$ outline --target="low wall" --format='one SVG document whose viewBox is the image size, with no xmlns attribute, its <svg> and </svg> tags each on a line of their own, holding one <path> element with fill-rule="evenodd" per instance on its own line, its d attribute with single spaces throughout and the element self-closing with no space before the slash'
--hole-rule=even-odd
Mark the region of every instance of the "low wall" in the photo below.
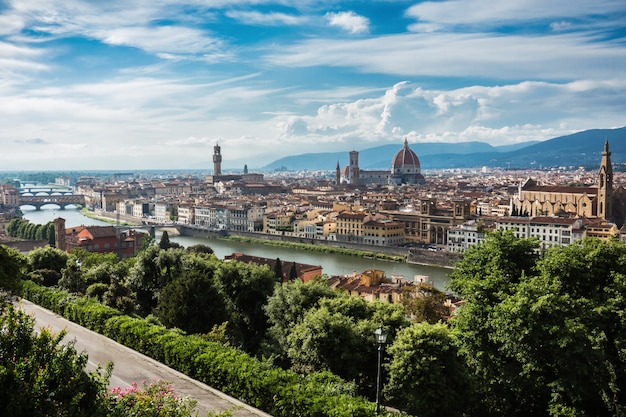
<svg viewBox="0 0 626 417">
<path fill-rule="evenodd" d="M 460 253 L 449 252 L 445 251 L 432 251 L 424 249 L 419 249 L 413 248 L 409 250 L 407 258 L 407 263 L 413 263 L 429 265 L 434 265 L 452 268 L 457 261 L 461 260 L 462 256 Z"/>
</svg>

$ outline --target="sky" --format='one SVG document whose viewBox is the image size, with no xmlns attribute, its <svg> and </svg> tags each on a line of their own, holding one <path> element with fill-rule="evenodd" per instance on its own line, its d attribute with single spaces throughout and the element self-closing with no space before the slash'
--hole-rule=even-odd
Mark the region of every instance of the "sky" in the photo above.
<svg viewBox="0 0 626 417">
<path fill-rule="evenodd" d="M 437 1 L 371 0 L 363 1 L 259 0 L 0 0 L 0 170 L 89 170 L 212 169 L 213 146 L 220 144 L 224 169 L 258 168 L 284 156 L 309 153 L 360 150 L 391 143 L 452 142 L 482 141 L 495 146 L 548 139 L 588 129 L 626 126 L 626 3 L 622 0 L 441 0 Z"/>
</svg>

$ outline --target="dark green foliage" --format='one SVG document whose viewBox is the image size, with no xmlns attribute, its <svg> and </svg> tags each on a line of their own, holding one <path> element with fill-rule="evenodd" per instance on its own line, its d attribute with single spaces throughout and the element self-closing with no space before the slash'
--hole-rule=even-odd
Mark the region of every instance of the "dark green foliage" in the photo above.
<svg viewBox="0 0 626 417">
<path fill-rule="evenodd" d="M 204 254 L 209 255 L 214 253 L 213 249 L 209 246 L 201 244 L 196 244 L 186 248 L 188 252 L 190 252 L 200 254 Z"/>
<path fill-rule="evenodd" d="M 49 269 L 44 269 L 40 270 L 36 270 L 31 272 L 27 275 L 29 279 L 41 284 L 45 286 L 56 286 L 61 277 L 61 274 L 55 270 Z"/>
<path fill-rule="evenodd" d="M 186 270 L 181 277 L 167 284 L 161 292 L 155 314 L 167 327 L 176 327 L 190 333 L 207 333 L 216 325 L 228 321 L 228 317 L 225 304 L 215 284 L 213 275 L 202 271 L 194 270 Z"/>
<path fill-rule="evenodd" d="M 12 237 L 30 240 L 47 240 L 49 244 L 54 245 L 54 222 L 49 222 L 44 225 L 31 223 L 27 220 L 20 218 L 14 218 L 9 223 L 7 227 L 7 234 Z"/>
<path fill-rule="evenodd" d="M 267 340 L 264 344 L 264 350 L 266 354 L 275 356 L 277 361 L 284 366 L 290 366 L 286 353 L 288 348 L 287 338 L 293 327 L 301 321 L 307 311 L 318 304 L 322 298 L 334 297 L 338 294 L 325 283 L 320 281 L 310 281 L 305 284 L 300 279 L 293 282 L 276 286 L 272 294 L 265 305 L 264 310 L 267 317 L 269 328 L 266 334 Z"/>
<path fill-rule="evenodd" d="M 577 415 L 602 416 L 623 415 L 626 399 L 626 362 L 623 354 L 626 343 L 626 323 L 623 312 L 626 308 L 626 247 L 623 243 L 587 240 L 582 243 L 549 250 L 543 259 L 530 268 L 523 256 L 512 256 L 504 263 L 484 263 L 481 270 L 463 263 L 462 267 L 453 273 L 452 285 L 465 295 L 467 302 L 462 306 L 453 322 L 467 360 L 477 375 L 482 398 L 483 414 L 518 416 L 572 416 Z M 509 253 L 512 246 L 522 247 L 530 242 L 501 239 L 489 243 L 474 254 L 489 257 L 495 244 L 501 246 L 500 253 Z M 526 273 L 511 274 L 516 269 Z"/>
<path fill-rule="evenodd" d="M 399 330 L 409 324 L 401 305 L 378 302 L 372 303 L 358 297 L 353 297 L 343 294 L 336 297 L 320 299 L 319 307 L 313 307 L 307 311 L 300 322 L 292 327 L 287 339 L 287 354 L 294 368 L 301 372 L 310 372 L 328 370 L 346 380 L 355 382 L 359 392 L 373 398 L 375 393 L 376 363 L 376 346 L 373 332 L 383 323 L 389 334 L 388 341 L 392 341 Z"/>
<path fill-rule="evenodd" d="M 298 277 L 297 269 L 296 266 L 296 262 L 294 261 L 291 266 L 289 274 L 289 280 L 291 281 L 295 281 Z"/>
<path fill-rule="evenodd" d="M 49 289 L 30 283 L 24 288 L 28 298 L 67 317 L 84 326 L 100 332 L 126 345 L 249 404 L 259 408 L 277 417 L 287 416 L 316 417 L 364 417 L 373 415 L 375 405 L 362 398 L 354 396 L 354 386 L 326 372 L 304 376 L 288 371 L 272 368 L 266 363 L 258 360 L 239 350 L 195 336 L 186 336 L 175 330 L 168 330 L 164 326 L 151 323 L 147 320 L 124 316 L 89 299 L 77 298 L 61 291 Z M 266 273 L 271 279 L 271 271 Z"/>
<path fill-rule="evenodd" d="M 94 417 L 107 415 L 102 396 L 106 390 L 107 378 L 95 372 L 89 374 L 84 371 L 88 356 L 75 350 L 73 342 L 61 344 L 64 334 L 54 335 L 47 329 L 40 329 L 37 335 L 34 334 L 34 318 L 9 306 L 2 309 L 0 316 L 0 384 L 0 414 L 4 417 L 48 417 L 59 416 Z"/>
<path fill-rule="evenodd" d="M 108 289 L 109 285 L 102 283 L 95 283 L 87 287 L 86 294 L 89 297 L 93 297 L 102 302 L 103 298 L 103 296 Z"/>
<path fill-rule="evenodd" d="M 261 341 L 264 336 L 268 326 L 264 308 L 269 296 L 273 293 L 275 285 L 275 277 L 268 267 L 236 262 L 220 262 L 215 274 L 215 282 L 224 301 L 228 315 L 235 344 L 240 344 L 247 352 L 256 352 L 259 348 Z"/>
<path fill-rule="evenodd" d="M 405 306 L 407 314 L 416 322 L 427 322 L 431 324 L 446 320 L 450 316 L 450 311 L 445 302 L 447 297 L 445 293 L 436 289 L 435 287 L 429 284 L 421 283 L 414 287 L 408 286 L 403 288 L 401 303 Z"/>
<path fill-rule="evenodd" d="M 169 234 L 167 231 L 163 231 L 162 234 L 159 244 L 159 247 L 162 249 L 166 250 L 170 248 L 171 243 L 169 238 Z"/>
<path fill-rule="evenodd" d="M 423 417 L 435 417 L 447 415 L 461 415 L 468 410 L 472 399 L 472 384 L 468 369 L 464 360 L 459 353 L 455 338 L 451 330 L 444 324 L 415 323 L 401 330 L 393 343 L 389 346 L 385 355 L 390 358 L 384 369 L 389 373 L 389 380 L 384 389 L 386 399 L 393 405 L 412 415 Z"/>
<path fill-rule="evenodd" d="M 150 246 L 138 254 L 134 265 L 130 271 L 129 279 L 131 290 L 135 293 L 138 306 L 138 313 L 144 316 L 150 314 L 157 305 L 161 289 L 174 279 L 180 276 L 182 265 L 182 257 L 185 252 L 181 249 L 162 250 L 159 246 Z"/>
<path fill-rule="evenodd" d="M 4 292 L 13 293 L 18 292 L 21 286 L 22 269 L 26 264 L 26 260 L 19 252 L 4 245 L 0 245 L 0 293 Z M 2 297 L 0 294 L 0 300 Z"/>
<path fill-rule="evenodd" d="M 27 256 L 28 262 L 28 267 L 29 271 L 43 270 L 47 269 L 56 271 L 60 273 L 66 268 L 69 257 L 67 253 L 55 248 L 47 246 L 48 247 L 37 248 L 31 251 Z"/>
<path fill-rule="evenodd" d="M 75 263 L 68 262 L 68 266 L 62 271 L 62 276 L 58 283 L 60 287 L 74 293 L 84 294 L 87 288 L 87 283 L 83 277 L 81 269 L 79 265 Z"/>
<path fill-rule="evenodd" d="M 273 272 L 276 278 L 277 282 L 282 283 L 283 281 L 283 277 L 282 262 L 280 258 L 276 258 L 274 266 Z"/>
</svg>

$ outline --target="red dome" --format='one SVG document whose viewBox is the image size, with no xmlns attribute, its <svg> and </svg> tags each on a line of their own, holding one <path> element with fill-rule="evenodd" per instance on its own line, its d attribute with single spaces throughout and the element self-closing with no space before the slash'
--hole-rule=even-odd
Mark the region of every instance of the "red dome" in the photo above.
<svg viewBox="0 0 626 417">
<path fill-rule="evenodd" d="M 397 153 L 392 161 L 392 173 L 403 173 L 401 174 L 410 173 L 420 173 L 420 162 L 418 157 L 416 153 L 409 148 L 407 140 L 405 139 L 403 148 Z"/>
</svg>

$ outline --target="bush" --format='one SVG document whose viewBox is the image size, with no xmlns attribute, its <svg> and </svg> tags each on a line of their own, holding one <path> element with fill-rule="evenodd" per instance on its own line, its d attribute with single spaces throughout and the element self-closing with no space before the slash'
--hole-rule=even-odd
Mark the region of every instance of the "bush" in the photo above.
<svg viewBox="0 0 626 417">
<path fill-rule="evenodd" d="M 24 296 L 32 301 L 63 315 L 84 326 L 101 333 L 129 347 L 213 387 L 277 417 L 286 416 L 311 416 L 356 417 L 373 415 L 374 405 L 363 398 L 354 396 L 354 386 L 327 372 L 303 376 L 290 371 L 270 367 L 267 363 L 260 361 L 237 349 L 219 343 L 208 341 L 199 336 L 187 335 L 176 329 L 167 329 L 159 324 L 153 324 L 150 319 L 140 319 L 122 315 L 119 311 L 99 304 L 92 298 L 72 296 L 62 290 L 46 288 L 30 282 L 24 287 Z"/>
</svg>

